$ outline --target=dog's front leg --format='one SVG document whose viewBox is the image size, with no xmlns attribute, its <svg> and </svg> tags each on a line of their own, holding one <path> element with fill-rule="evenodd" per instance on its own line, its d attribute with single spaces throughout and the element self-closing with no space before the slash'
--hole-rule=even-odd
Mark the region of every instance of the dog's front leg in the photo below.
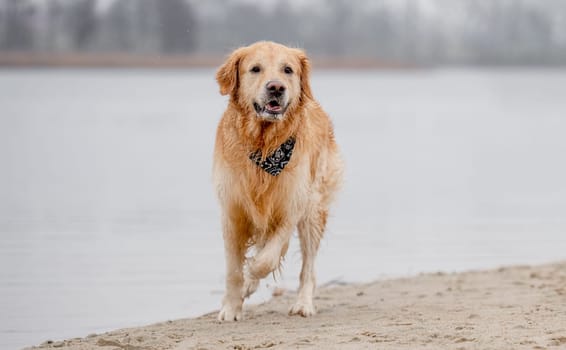
<svg viewBox="0 0 566 350">
<path fill-rule="evenodd" d="M 289 241 L 293 230 L 293 226 L 288 224 L 280 226 L 272 233 L 262 249 L 258 251 L 254 258 L 250 261 L 248 274 L 246 278 L 249 284 L 253 285 L 258 283 L 260 279 L 265 278 L 270 273 L 279 267 L 280 262 L 286 253 L 289 245 Z"/>
<path fill-rule="evenodd" d="M 226 272 L 226 289 L 222 304 L 222 308 L 218 316 L 218 320 L 223 321 L 237 321 L 242 319 L 242 312 L 243 298 L 242 294 L 243 280 L 243 266 L 245 258 L 246 248 L 246 240 L 243 238 L 247 237 L 248 232 L 243 231 L 249 229 L 241 223 L 225 218 L 223 221 L 223 233 L 225 250 Z"/>
</svg>

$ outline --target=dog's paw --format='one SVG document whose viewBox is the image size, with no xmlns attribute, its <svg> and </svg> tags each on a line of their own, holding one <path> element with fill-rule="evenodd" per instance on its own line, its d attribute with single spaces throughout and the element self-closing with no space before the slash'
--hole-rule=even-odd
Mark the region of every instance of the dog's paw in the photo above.
<svg viewBox="0 0 566 350">
<path fill-rule="evenodd" d="M 229 322 L 234 321 L 238 321 L 242 320 L 242 306 L 234 306 L 229 304 L 225 304 L 222 308 L 217 317 L 218 321 L 227 321 Z"/>
<path fill-rule="evenodd" d="M 316 310 L 312 302 L 307 303 L 301 301 L 297 301 L 297 303 L 291 307 L 289 311 L 289 315 L 299 315 L 303 317 L 308 317 L 313 315 L 316 314 Z"/>
<path fill-rule="evenodd" d="M 258 288 L 259 284 L 259 280 L 254 278 L 248 277 L 246 277 L 244 281 L 243 287 L 242 290 L 242 296 L 243 298 L 247 298 L 255 292 Z"/>
</svg>

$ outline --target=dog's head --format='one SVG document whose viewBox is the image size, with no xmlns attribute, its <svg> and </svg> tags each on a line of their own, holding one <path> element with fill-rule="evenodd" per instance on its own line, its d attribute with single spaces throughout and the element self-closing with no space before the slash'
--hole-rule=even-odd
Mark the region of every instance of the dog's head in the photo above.
<svg viewBox="0 0 566 350">
<path fill-rule="evenodd" d="M 233 52 L 219 69 L 216 76 L 222 95 L 230 94 L 232 101 L 249 114 L 254 114 L 263 121 L 276 121 L 283 120 L 287 114 L 303 104 L 308 99 L 313 99 L 309 83 L 309 74 L 310 66 L 307 56 L 302 50 L 288 47 L 272 42 L 258 42 L 247 47 L 239 48 Z"/>
</svg>

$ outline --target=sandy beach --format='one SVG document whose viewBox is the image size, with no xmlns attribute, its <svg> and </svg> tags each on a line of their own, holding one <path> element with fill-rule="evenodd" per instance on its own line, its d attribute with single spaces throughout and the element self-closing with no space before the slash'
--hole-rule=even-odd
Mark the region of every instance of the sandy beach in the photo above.
<svg viewBox="0 0 566 350">
<path fill-rule="evenodd" d="M 125 329 L 63 341 L 51 340 L 31 349 L 61 348 L 66 349 L 118 349 L 139 350 L 162 349 L 246 349 L 279 348 L 362 349 L 368 348 L 397 349 L 537 349 L 566 348 L 566 262 L 539 266 L 515 266 L 490 270 L 448 274 L 444 273 L 422 274 L 415 277 L 376 281 L 368 284 L 350 285 L 328 285 L 320 288 L 316 300 L 318 314 L 311 318 L 291 317 L 286 313 L 295 295 L 290 291 L 278 291 L 271 301 L 260 305 L 248 305 L 245 309 L 245 320 L 237 323 L 218 323 L 214 312 L 192 319 L 182 319 L 136 328 Z"/>
</svg>

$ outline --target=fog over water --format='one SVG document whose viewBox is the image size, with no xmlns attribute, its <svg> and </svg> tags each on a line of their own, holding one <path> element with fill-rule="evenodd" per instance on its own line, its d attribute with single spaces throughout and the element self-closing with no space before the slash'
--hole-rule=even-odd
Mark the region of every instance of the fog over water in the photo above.
<svg viewBox="0 0 566 350">
<path fill-rule="evenodd" d="M 215 128 L 228 99 L 219 95 L 212 70 L 0 70 L 0 338 L 0 349 L 11 349 L 62 338 L 202 314 L 219 307 L 223 291 L 224 259 L 218 208 L 211 182 L 211 165 Z M 566 70 L 503 69 L 495 70 L 444 69 L 440 70 L 375 71 L 315 70 L 312 80 L 314 94 L 332 118 L 347 167 L 345 183 L 334 209 L 317 264 L 319 284 L 335 280 L 351 282 L 440 270 L 449 271 L 554 261 L 566 258 L 566 117 Z M 296 288 L 301 259 L 295 237 L 279 282 L 267 281 L 267 285 Z M 264 284 L 254 303 L 268 299 L 270 291 Z"/>
</svg>

